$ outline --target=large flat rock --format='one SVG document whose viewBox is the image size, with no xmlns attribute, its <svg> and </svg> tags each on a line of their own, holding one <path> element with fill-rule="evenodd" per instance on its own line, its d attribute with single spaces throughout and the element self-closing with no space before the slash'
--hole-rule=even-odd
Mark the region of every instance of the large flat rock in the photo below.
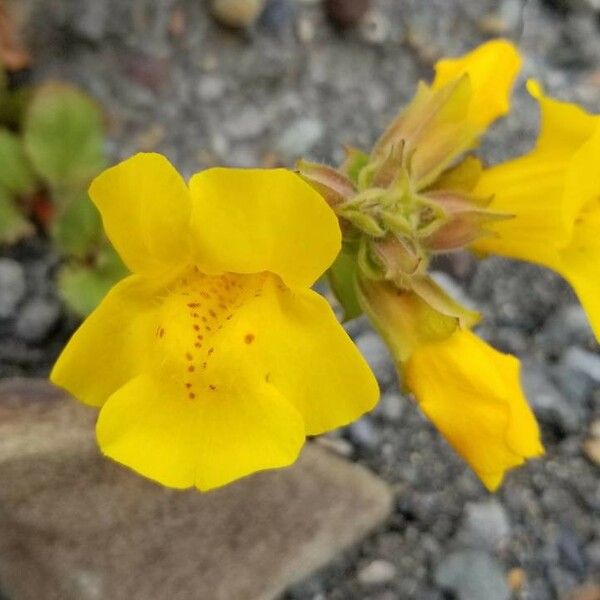
<svg viewBox="0 0 600 600">
<path fill-rule="evenodd" d="M 383 482 L 365 470 L 308 443 L 298 463 L 289 469 L 262 473 L 206 495 L 195 491 L 180 492 L 164 489 L 99 456 L 93 433 L 96 411 L 79 405 L 44 381 L 34 380 L 0 380 L 0 580 L 3 591 L 12 600 L 266 600 L 274 598 L 290 585 L 324 564 L 340 551 L 359 540 L 388 516 L 391 504 L 391 492 Z"/>
</svg>

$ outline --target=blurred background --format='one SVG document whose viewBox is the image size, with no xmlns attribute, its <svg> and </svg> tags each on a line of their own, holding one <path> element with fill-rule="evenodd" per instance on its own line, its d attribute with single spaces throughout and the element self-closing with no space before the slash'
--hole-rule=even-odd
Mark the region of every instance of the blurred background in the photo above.
<svg viewBox="0 0 600 600">
<path fill-rule="evenodd" d="M 45 376 L 71 332 L 124 270 L 103 239 L 97 216 L 84 199 L 88 182 L 102 167 L 139 151 L 162 151 L 187 176 L 208 166 L 292 166 L 300 156 L 338 165 L 346 143 L 367 150 L 388 122 L 413 95 L 418 79 L 429 79 L 438 57 L 459 55 L 490 37 L 505 36 L 518 43 L 525 60 L 510 116 L 494 126 L 482 144 L 481 153 L 489 164 L 521 153 L 532 147 L 538 128 L 538 109 L 522 85 L 528 76 L 539 79 L 550 94 L 600 113 L 600 3 L 596 0 L 101 0 L 0 0 L 0 378 Z M 285 600 L 373 600 L 458 598 L 462 600 L 551 599 L 596 600 L 600 599 L 600 355 L 585 317 L 565 283 L 553 274 L 533 266 L 494 258 L 478 263 L 468 254 L 457 254 L 436 263 L 436 280 L 485 314 L 479 333 L 497 348 L 518 355 L 524 362 L 524 386 L 542 428 L 548 456 L 510 474 L 500 492 L 490 496 L 398 387 L 393 365 L 382 343 L 362 319 L 347 328 L 376 372 L 384 395 L 376 410 L 358 422 L 321 440 L 330 450 L 367 467 L 390 485 L 395 498 L 392 516 L 359 546 L 340 552 L 327 567 L 287 590 Z"/>
</svg>

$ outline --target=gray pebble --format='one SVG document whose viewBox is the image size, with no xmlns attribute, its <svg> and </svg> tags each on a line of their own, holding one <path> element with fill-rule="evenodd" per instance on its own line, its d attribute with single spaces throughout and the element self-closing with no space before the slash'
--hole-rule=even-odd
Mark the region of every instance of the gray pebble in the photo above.
<svg viewBox="0 0 600 600">
<path fill-rule="evenodd" d="M 16 325 L 16 333 L 19 338 L 30 343 L 39 343 L 46 339 L 56 326 L 61 314 L 60 306 L 57 301 L 49 299 L 39 298 L 34 298 L 24 306 L 19 315 Z"/>
<path fill-rule="evenodd" d="M 267 122 L 263 113 L 253 106 L 248 106 L 235 113 L 228 119 L 223 124 L 224 129 L 229 138 L 235 141 L 248 140 L 257 138 L 265 132 L 267 128 Z"/>
<path fill-rule="evenodd" d="M 372 421 L 369 417 L 364 417 L 359 420 L 351 424 L 348 429 L 351 440 L 358 445 L 368 449 L 372 449 L 376 448 L 380 440 L 379 430 L 375 427 Z"/>
<path fill-rule="evenodd" d="M 373 561 L 367 565 L 358 572 L 357 577 L 360 583 L 366 586 L 377 585 L 381 585 L 389 582 L 393 580 L 396 574 L 396 569 L 393 564 L 385 560 L 378 559 Z"/>
<path fill-rule="evenodd" d="M 511 529 L 506 510 L 496 499 L 479 501 L 466 504 L 463 520 L 457 536 L 458 540 L 472 548 L 479 548 L 492 552 L 496 551 L 506 543 L 511 533 Z"/>
<path fill-rule="evenodd" d="M 207 103 L 218 101 L 224 96 L 227 87 L 226 82 L 223 78 L 216 76 L 209 75 L 202 77 L 197 86 L 197 93 L 200 100 Z"/>
<path fill-rule="evenodd" d="M 389 391 L 383 394 L 376 408 L 376 413 L 389 421 L 394 422 L 400 421 L 405 410 L 406 406 L 406 401 L 402 395 L 395 389 L 390 389 Z"/>
<path fill-rule="evenodd" d="M 563 358 L 563 363 L 574 371 L 588 378 L 596 383 L 600 383 L 600 355 L 575 347 L 571 347 L 566 352 Z"/>
<path fill-rule="evenodd" d="M 395 368 L 390 354 L 387 348 L 379 336 L 374 332 L 370 330 L 359 335 L 356 339 L 356 343 L 360 351 L 368 363 L 382 387 L 388 386 L 395 381 Z"/>
<path fill-rule="evenodd" d="M 24 271 L 20 264 L 12 259 L 2 258 L 0 261 L 0 318 L 5 319 L 14 317 L 18 306 L 25 294 L 26 290 L 26 284 Z"/>
<path fill-rule="evenodd" d="M 292 159 L 298 159 L 308 152 L 321 140 L 325 133 L 325 128 L 322 122 L 316 119 L 308 118 L 302 118 L 291 124 L 283 133 L 281 137 L 276 144 L 276 151 L 285 157 Z"/>
<path fill-rule="evenodd" d="M 567 400 L 555 385 L 550 381 L 549 376 L 541 364 L 525 361 L 521 370 L 521 381 L 526 396 L 535 414 L 543 421 L 549 424 L 559 426 L 564 432 L 575 432 L 579 430 L 585 417 L 580 406 Z"/>
<path fill-rule="evenodd" d="M 551 354 L 561 354 L 566 347 L 574 345 L 588 347 L 592 347 L 594 343 L 594 336 L 585 313 L 580 305 L 571 304 L 561 308 L 548 319 L 541 332 L 537 335 L 538 340 L 546 351 Z"/>
<path fill-rule="evenodd" d="M 466 550 L 449 554 L 438 566 L 435 571 L 435 580 L 438 586 L 455 594 L 458 600 L 509 600 L 510 594 L 504 574 L 499 564 L 487 553 L 474 550 Z"/>
</svg>

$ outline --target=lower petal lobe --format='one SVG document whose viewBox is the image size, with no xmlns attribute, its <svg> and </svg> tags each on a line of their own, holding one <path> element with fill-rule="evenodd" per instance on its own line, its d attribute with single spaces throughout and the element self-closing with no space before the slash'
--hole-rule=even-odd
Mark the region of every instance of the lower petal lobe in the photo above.
<svg viewBox="0 0 600 600">
<path fill-rule="evenodd" d="M 117 284 L 74 334 L 62 352 L 51 373 L 51 382 L 66 389 L 82 402 L 100 407 L 111 394 L 128 381 L 148 368 L 158 306 L 155 286 L 140 276 L 133 274 Z"/>
</svg>

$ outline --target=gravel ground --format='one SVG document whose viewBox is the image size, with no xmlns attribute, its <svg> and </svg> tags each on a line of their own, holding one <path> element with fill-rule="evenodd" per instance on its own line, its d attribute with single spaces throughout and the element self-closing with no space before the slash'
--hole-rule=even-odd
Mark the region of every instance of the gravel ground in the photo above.
<svg viewBox="0 0 600 600">
<path fill-rule="evenodd" d="M 412 94 L 418 78 L 429 77 L 437 56 L 457 54 L 496 34 L 518 40 L 525 55 L 524 77 L 535 76 L 554 94 L 600 112 L 600 16 L 593 12 L 594 1 L 562 2 L 467 0 L 380 0 L 361 28 L 341 34 L 328 24 L 316 0 L 274 1 L 259 25 L 244 32 L 227 31 L 215 25 L 200 1 L 28 0 L 22 6 L 32 6 L 28 34 L 35 56 L 34 78 L 58 77 L 79 83 L 105 106 L 110 130 L 110 155 L 115 159 L 153 148 L 165 153 L 187 174 L 216 163 L 240 166 L 290 164 L 301 155 L 338 163 L 343 143 L 368 148 L 386 122 Z M 383 391 L 382 402 L 373 414 L 321 442 L 371 468 L 395 488 L 398 500 L 392 519 L 377 533 L 317 575 L 289 591 L 285 600 L 419 599 L 502 600 L 510 597 L 534 600 L 562 598 L 600 573 L 600 455 L 600 354 L 574 296 L 557 276 L 532 266 L 493 258 L 478 264 L 469 255 L 458 255 L 438 262 L 438 279 L 477 306 L 487 317 L 479 332 L 495 347 L 518 354 L 525 363 L 524 384 L 541 425 L 548 456 L 510 474 L 498 495 L 489 495 L 422 416 L 414 404 L 397 390 L 393 366 L 382 344 L 363 320 L 351 324 L 349 329 L 376 372 Z M 76 322 L 59 303 L 51 278 L 59 260 L 42 239 L 0 251 L 0 375 L 45 374 Z M 512 116 L 493 128 L 482 147 L 485 158 L 492 162 L 530 148 L 537 128 L 537 109 L 520 84 Z"/>
</svg>

